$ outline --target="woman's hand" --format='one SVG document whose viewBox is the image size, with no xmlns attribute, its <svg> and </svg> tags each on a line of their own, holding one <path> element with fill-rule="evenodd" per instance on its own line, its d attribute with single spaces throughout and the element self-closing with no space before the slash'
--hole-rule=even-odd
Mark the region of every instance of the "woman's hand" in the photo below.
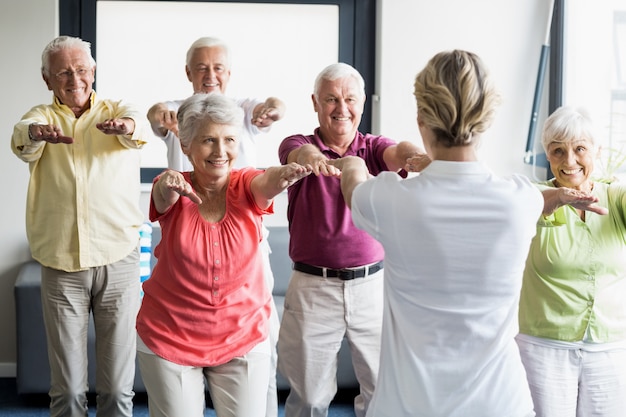
<svg viewBox="0 0 626 417">
<path fill-rule="evenodd" d="M 196 204 L 201 204 L 202 200 L 195 192 L 191 184 L 185 180 L 184 176 L 180 172 L 172 170 L 166 170 L 159 178 L 153 186 L 152 197 L 156 210 L 160 213 L 164 213 L 177 202 L 180 196 L 186 197 Z"/>
<path fill-rule="evenodd" d="M 273 198 L 287 188 L 306 176 L 310 175 L 313 171 L 311 167 L 292 162 L 288 164 L 279 166 L 268 167 L 263 174 L 257 176 L 252 180 L 251 189 L 253 195 L 258 206 L 265 209 L 271 205 Z"/>
<path fill-rule="evenodd" d="M 569 205 L 579 210 L 593 212 L 600 215 L 605 215 L 608 213 L 608 209 L 597 205 L 598 198 L 589 193 L 569 188 L 560 187 L 558 188 L 549 188 L 542 191 L 544 199 L 544 206 L 543 215 L 547 216 L 553 213 L 560 207 L 565 205 Z"/>
<path fill-rule="evenodd" d="M 608 214 L 608 209 L 597 205 L 598 198 L 586 192 L 568 188 L 559 188 L 559 198 L 563 206 L 564 205 L 569 205 L 579 210 L 588 211 L 603 215 Z"/>
<path fill-rule="evenodd" d="M 311 166 L 304 166 L 293 162 L 286 165 L 281 166 L 280 169 L 279 181 L 278 185 L 280 189 L 285 189 L 297 182 L 299 180 L 313 173 L 313 170 Z"/>
<path fill-rule="evenodd" d="M 429 165 L 432 161 L 428 154 L 424 153 L 419 153 L 407 159 L 405 169 L 408 172 L 420 172 Z"/>
</svg>

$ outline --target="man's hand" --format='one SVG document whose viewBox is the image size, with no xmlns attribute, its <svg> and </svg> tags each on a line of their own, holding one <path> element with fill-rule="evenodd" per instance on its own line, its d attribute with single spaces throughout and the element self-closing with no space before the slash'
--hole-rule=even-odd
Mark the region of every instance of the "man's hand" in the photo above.
<svg viewBox="0 0 626 417">
<path fill-rule="evenodd" d="M 73 143 L 73 138 L 64 135 L 60 127 L 53 125 L 49 125 L 31 124 L 29 127 L 29 137 L 33 141 L 44 141 L 55 144 L 60 143 L 69 144 Z"/>
<path fill-rule="evenodd" d="M 271 125 L 275 121 L 279 120 L 280 116 L 278 109 L 271 107 L 267 107 L 263 106 L 260 111 L 254 114 L 252 120 L 252 124 L 260 128 L 267 127 Z"/>
<path fill-rule="evenodd" d="M 108 135 L 132 135 L 134 131 L 135 125 L 134 120 L 127 118 L 123 118 L 119 119 L 107 119 L 100 123 L 97 123 L 96 126 L 99 130 Z"/>
<path fill-rule="evenodd" d="M 270 127 L 275 122 L 279 120 L 284 116 L 286 108 L 285 104 L 280 99 L 273 97 L 269 97 L 265 102 L 256 106 L 253 112 L 252 121 L 251 119 L 252 124 L 260 128 Z"/>
<path fill-rule="evenodd" d="M 179 132 L 178 129 L 177 112 L 174 110 L 169 110 L 165 103 L 157 103 L 150 108 L 147 114 L 147 117 L 152 126 L 160 129 L 163 136 L 169 131 L 173 132 L 178 137 Z"/>
</svg>

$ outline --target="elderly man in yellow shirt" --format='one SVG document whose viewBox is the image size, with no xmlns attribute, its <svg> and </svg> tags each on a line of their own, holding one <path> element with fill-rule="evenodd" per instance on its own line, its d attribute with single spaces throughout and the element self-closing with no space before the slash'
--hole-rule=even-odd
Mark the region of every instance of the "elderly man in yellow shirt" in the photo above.
<svg viewBox="0 0 626 417">
<path fill-rule="evenodd" d="M 132 407 L 136 344 L 135 319 L 140 301 L 139 258 L 138 247 L 139 229 L 144 217 L 138 205 L 140 189 L 140 151 L 150 131 L 143 114 L 123 102 L 99 99 L 92 87 L 95 75 L 95 64 L 89 43 L 77 38 L 61 36 L 48 43 L 42 54 L 42 77 L 54 95 L 52 104 L 37 105 L 27 112 L 14 127 L 11 148 L 18 157 L 29 164 L 30 178 L 27 197 L 26 230 L 32 257 L 42 264 L 42 301 L 51 373 L 50 404 L 51 416 L 85 416 L 87 412 L 88 369 L 87 364 L 87 332 L 90 313 L 93 313 L 97 340 L 96 365 L 96 387 L 99 416 L 132 416 Z"/>
</svg>

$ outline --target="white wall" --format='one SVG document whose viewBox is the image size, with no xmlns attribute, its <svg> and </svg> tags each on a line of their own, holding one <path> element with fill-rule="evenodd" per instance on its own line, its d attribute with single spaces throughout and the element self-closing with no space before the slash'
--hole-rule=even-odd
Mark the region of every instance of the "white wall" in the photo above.
<svg viewBox="0 0 626 417">
<path fill-rule="evenodd" d="M 25 204 L 26 190 L 29 176 L 28 165 L 14 156 L 10 148 L 10 139 L 14 125 L 33 105 L 43 102 L 50 102 L 52 95 L 47 89 L 40 75 L 41 52 L 45 46 L 58 32 L 58 6 L 56 0 L 30 0 L 15 2 L 8 0 L 0 0 L 3 9 L 0 15 L 0 54 L 3 58 L 0 80 L 0 90 L 3 94 L 3 98 L 0 102 L 0 130 L 4 139 L 0 154 L 0 177 L 3 183 L 2 190 L 4 203 L 0 204 L 0 308 L 0 377 L 15 374 L 16 343 L 15 338 L 15 312 L 13 288 L 19 265 L 30 257 L 25 235 Z"/>
<path fill-rule="evenodd" d="M 481 148 L 481 157 L 496 173 L 503 174 L 518 172 L 531 176 L 533 170 L 523 162 L 541 47 L 544 41 L 550 2 L 544 0 L 512 1 L 484 0 L 469 1 L 457 0 L 379 0 L 380 33 L 376 92 L 379 96 L 379 132 L 397 140 L 412 140 L 421 144 L 416 122 L 416 105 L 412 94 L 414 78 L 432 56 L 442 50 L 465 49 L 476 53 L 483 59 L 503 97 L 503 103 L 498 112 L 493 126 L 484 136 Z M 540 169 L 539 175 L 544 179 L 546 169 Z M 546 111 L 547 105 L 543 105 L 541 110 Z"/>
<path fill-rule="evenodd" d="M 373 104 L 379 112 L 375 130 L 397 140 L 414 140 L 421 143 L 416 126 L 412 86 L 414 77 L 432 55 L 441 50 L 455 48 L 469 49 L 481 55 L 490 69 L 503 95 L 504 101 L 494 125 L 484 139 L 482 158 L 498 173 L 522 172 L 530 175 L 531 171 L 522 161 L 526 140 L 540 49 L 543 39 L 548 12 L 545 0 L 528 0 L 521 2 L 503 2 L 499 0 L 430 0 L 379 0 L 379 78 L 376 89 L 381 101 Z M 0 332 L 0 377 L 14 375 L 16 353 L 13 287 L 19 265 L 29 257 L 24 224 L 25 199 L 28 176 L 27 165 L 16 158 L 10 150 L 10 138 L 14 124 L 34 104 L 51 102 L 51 97 L 39 75 L 41 49 L 58 33 L 57 0 L 25 0 L 4 8 L 0 18 L 0 53 L 3 58 L 0 84 L 3 95 L 0 124 L 5 139 L 4 152 L 0 152 L 0 175 L 3 179 L 4 204 L 0 206 Z M 10 0 L 0 0 L 3 5 Z"/>
</svg>

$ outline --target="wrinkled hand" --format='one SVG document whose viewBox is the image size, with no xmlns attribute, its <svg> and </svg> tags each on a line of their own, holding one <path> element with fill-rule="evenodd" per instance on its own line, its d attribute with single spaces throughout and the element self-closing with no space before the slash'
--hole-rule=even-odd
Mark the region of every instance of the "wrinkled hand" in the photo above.
<svg viewBox="0 0 626 417">
<path fill-rule="evenodd" d="M 162 198 L 167 201 L 172 199 L 172 192 L 179 194 L 181 196 L 189 198 L 193 203 L 200 204 L 203 202 L 195 192 L 191 184 L 187 182 L 181 173 L 173 170 L 166 170 L 160 177 L 157 183 L 161 193 Z"/>
<path fill-rule="evenodd" d="M 100 123 L 97 123 L 96 126 L 99 130 L 108 135 L 131 135 L 134 131 L 134 122 L 130 119 L 107 119 Z"/>
<path fill-rule="evenodd" d="M 279 186 L 284 189 L 292 185 L 301 179 L 309 175 L 313 172 L 311 166 L 304 166 L 293 162 L 288 164 L 281 167 L 280 180 Z"/>
<path fill-rule="evenodd" d="M 596 213 L 600 215 L 604 215 L 608 214 L 608 209 L 597 205 L 598 198 L 588 193 L 570 188 L 559 188 L 559 198 L 563 205 L 569 205 L 579 210 L 587 211 Z"/>
<path fill-rule="evenodd" d="M 334 166 L 332 161 L 327 158 L 323 157 L 315 157 L 308 161 L 307 162 L 306 166 L 310 167 L 314 175 L 318 176 L 322 175 L 325 176 L 341 177 L 341 171 L 338 167 Z"/>
<path fill-rule="evenodd" d="M 255 112 L 251 120 L 252 124 L 260 128 L 267 127 L 280 118 L 280 114 L 277 108 L 263 106 L 259 112 Z"/>
<path fill-rule="evenodd" d="M 344 171 L 347 168 L 352 167 L 356 168 L 361 166 L 367 170 L 365 162 L 362 158 L 355 156 L 348 156 L 340 158 L 326 161 L 328 165 L 331 165 L 340 171 Z"/>
<path fill-rule="evenodd" d="M 55 144 L 60 143 L 69 144 L 73 143 L 73 137 L 65 136 L 62 131 L 61 128 L 55 125 L 44 125 L 34 124 L 29 126 L 30 134 L 34 141 L 45 141 L 49 143 Z"/>
<path fill-rule="evenodd" d="M 404 167 L 407 172 L 420 172 L 433 161 L 431 159 L 426 153 L 419 153 L 407 159 L 405 167 Z"/>
<path fill-rule="evenodd" d="M 158 110 L 155 114 L 155 116 L 160 126 L 172 132 L 177 136 L 179 135 L 177 116 L 177 112 L 174 110 L 169 110 L 166 108 Z"/>
</svg>

